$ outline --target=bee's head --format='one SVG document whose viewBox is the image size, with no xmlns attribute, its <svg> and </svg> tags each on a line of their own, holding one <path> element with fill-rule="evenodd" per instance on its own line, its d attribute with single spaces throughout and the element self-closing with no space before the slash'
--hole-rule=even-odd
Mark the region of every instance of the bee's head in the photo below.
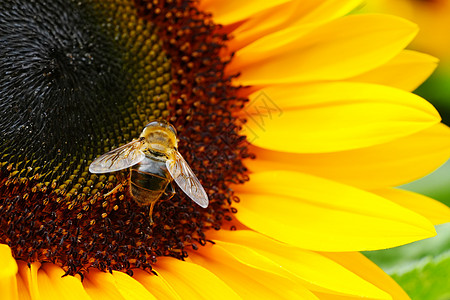
<svg viewBox="0 0 450 300">
<path fill-rule="evenodd" d="M 149 149 L 157 152 L 166 153 L 170 149 L 177 148 L 177 143 L 176 130 L 171 124 L 164 120 L 160 120 L 156 121 L 153 121 L 147 124 L 144 128 L 140 136 L 140 137 L 145 139 Z"/>
<path fill-rule="evenodd" d="M 174 135 L 177 135 L 177 132 L 174 126 L 172 125 L 167 121 L 163 119 L 159 119 L 161 120 L 153 121 L 151 122 L 146 125 L 144 129 L 145 131 L 145 128 L 154 127 L 164 128 L 169 130 L 173 132 Z"/>
</svg>

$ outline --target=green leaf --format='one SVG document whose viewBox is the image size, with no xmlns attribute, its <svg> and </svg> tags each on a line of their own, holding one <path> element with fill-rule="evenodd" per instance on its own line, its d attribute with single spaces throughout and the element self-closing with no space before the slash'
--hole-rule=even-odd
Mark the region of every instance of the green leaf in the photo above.
<svg viewBox="0 0 450 300">
<path fill-rule="evenodd" d="M 444 254 L 434 259 L 425 259 L 418 263 L 415 268 L 407 272 L 399 274 L 392 274 L 391 276 L 399 283 L 412 299 L 429 300 L 446 300 L 450 299 L 450 250 Z"/>
</svg>

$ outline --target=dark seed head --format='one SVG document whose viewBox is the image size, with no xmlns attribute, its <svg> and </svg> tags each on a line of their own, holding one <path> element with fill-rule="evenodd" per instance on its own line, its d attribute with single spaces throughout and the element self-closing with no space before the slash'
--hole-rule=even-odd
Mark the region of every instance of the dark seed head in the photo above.
<svg viewBox="0 0 450 300">
<path fill-rule="evenodd" d="M 198 11 L 191 1 L 71 0 L 47 0 L 41 1 L 7 0 L 0 3 L 0 114 L 0 242 L 9 244 L 15 257 L 27 261 L 50 261 L 63 267 L 67 274 L 83 273 L 91 266 L 105 271 L 126 270 L 130 275 L 132 268 L 150 269 L 158 256 L 187 257 L 186 247 L 195 249 L 207 243 L 206 230 L 213 228 L 219 230 L 225 221 L 232 219 L 230 205 L 235 198 L 229 184 L 243 183 L 247 178 L 242 159 L 249 157 L 244 139 L 238 134 L 242 121 L 234 117 L 235 112 L 246 100 L 237 98 L 237 89 L 223 73 L 228 60 L 219 56 L 227 38 L 205 13 Z M 178 130 L 179 149 L 205 187 L 210 199 L 210 206 L 206 209 L 199 208 L 179 190 L 171 200 L 158 202 L 153 213 L 154 225 L 149 224 L 147 208 L 137 206 L 126 188 L 108 197 L 103 196 L 117 185 L 116 174 L 89 174 L 88 167 L 93 158 L 136 137 L 147 123 L 158 118 L 169 120 Z"/>
</svg>

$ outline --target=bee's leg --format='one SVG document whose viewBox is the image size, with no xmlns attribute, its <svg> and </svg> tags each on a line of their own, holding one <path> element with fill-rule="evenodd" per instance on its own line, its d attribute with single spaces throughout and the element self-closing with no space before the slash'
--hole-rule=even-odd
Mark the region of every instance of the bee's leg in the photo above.
<svg viewBox="0 0 450 300">
<path fill-rule="evenodd" d="M 108 193 L 104 194 L 104 197 L 106 197 L 117 192 L 123 185 L 123 183 L 120 183 L 110 191 Z"/>
<path fill-rule="evenodd" d="M 173 185 L 173 181 L 171 181 L 167 186 L 164 192 L 164 199 L 167 200 L 171 199 L 174 195 L 175 193 L 175 189 Z"/>
<path fill-rule="evenodd" d="M 116 186 L 110 191 L 108 193 L 104 194 L 104 197 L 106 197 L 117 192 L 122 186 L 127 185 L 128 185 L 130 179 L 128 178 L 130 177 L 126 177 L 120 172 L 117 174 L 118 180 L 120 183 Z"/>
<path fill-rule="evenodd" d="M 151 202 L 149 210 L 149 215 L 150 225 L 152 225 L 154 223 L 152 218 L 152 214 L 154 206 L 157 201 L 152 201 L 154 202 Z"/>
</svg>

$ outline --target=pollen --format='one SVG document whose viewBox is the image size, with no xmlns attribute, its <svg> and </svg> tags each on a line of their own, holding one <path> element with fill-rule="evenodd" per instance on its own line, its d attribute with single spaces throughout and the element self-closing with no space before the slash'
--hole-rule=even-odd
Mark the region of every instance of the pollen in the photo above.
<svg viewBox="0 0 450 300">
<path fill-rule="evenodd" d="M 233 86 L 224 71 L 230 57 L 221 57 L 228 38 L 206 13 L 199 11 L 193 1 L 69 0 L 52 0 L 36 1 L 13 0 L 0 2 L 0 31 L 5 33 L 0 51 L 0 72 L 8 75 L 0 78 L 1 121 L 0 176 L 0 242 L 10 245 L 14 258 L 28 262 L 52 262 L 64 268 L 67 274 L 83 273 L 91 267 L 106 271 L 121 270 L 131 274 L 133 268 L 151 269 L 159 256 L 170 256 L 183 259 L 188 255 L 185 249 L 197 249 L 208 242 L 207 233 L 209 229 L 220 230 L 237 212 L 230 206 L 236 198 L 230 185 L 242 183 L 248 179 L 242 160 L 250 156 L 245 139 L 239 132 L 244 120 L 236 119 L 235 114 L 247 100 L 237 96 L 239 88 Z M 147 123 L 161 118 L 171 122 L 178 130 L 179 150 L 204 186 L 210 200 L 209 208 L 201 209 L 178 189 L 172 199 L 158 201 L 153 212 L 154 224 L 150 224 L 147 207 L 140 207 L 133 200 L 126 185 L 115 193 L 107 194 L 127 177 L 127 172 L 104 174 L 90 174 L 87 168 L 94 158 L 137 137 Z"/>
</svg>

